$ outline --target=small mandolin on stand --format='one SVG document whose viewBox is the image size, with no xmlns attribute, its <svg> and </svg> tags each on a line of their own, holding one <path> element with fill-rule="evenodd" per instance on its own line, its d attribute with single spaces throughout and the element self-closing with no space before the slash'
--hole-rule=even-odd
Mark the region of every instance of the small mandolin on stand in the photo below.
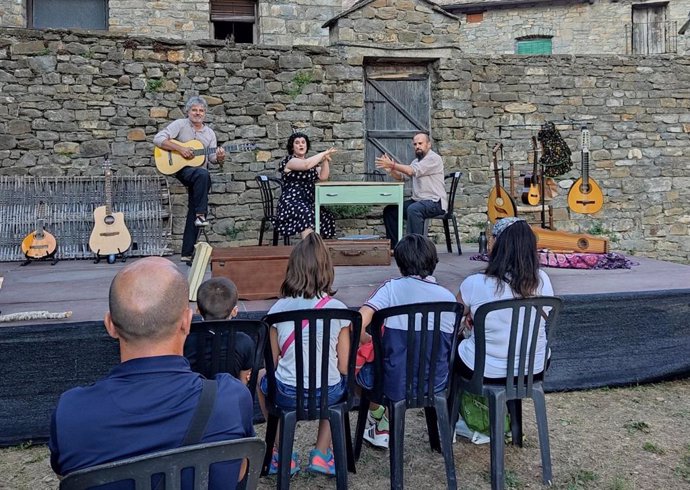
<svg viewBox="0 0 690 490">
<path fill-rule="evenodd" d="M 601 189 L 597 183 L 589 176 L 590 136 L 589 130 L 583 129 L 581 135 L 581 139 L 582 175 L 570 188 L 567 199 L 569 208 L 576 213 L 590 214 L 598 212 L 601 208 L 603 204 L 603 194 Z"/>
<path fill-rule="evenodd" d="M 538 161 L 537 140 L 535 136 L 532 136 L 533 158 L 534 161 L 532 174 L 525 176 L 523 191 L 521 197 L 523 203 L 528 205 L 535 206 L 541 202 L 540 187 L 538 172 Z"/>
<path fill-rule="evenodd" d="M 53 257 L 57 249 L 57 243 L 55 237 L 50 233 L 45 230 L 45 219 L 37 219 L 35 231 L 27 235 L 23 240 L 21 244 L 21 249 L 27 259 L 26 265 L 30 261 L 44 259 Z M 53 265 L 58 261 L 54 259 Z"/>
<path fill-rule="evenodd" d="M 517 216 L 517 209 L 514 200 L 504 188 L 500 185 L 498 167 L 498 160 L 497 153 L 502 149 L 502 143 L 497 143 L 492 150 L 493 158 L 493 169 L 495 182 L 495 186 L 491 189 L 488 200 L 487 213 L 490 221 L 493 223 L 498 219 Z"/>
</svg>

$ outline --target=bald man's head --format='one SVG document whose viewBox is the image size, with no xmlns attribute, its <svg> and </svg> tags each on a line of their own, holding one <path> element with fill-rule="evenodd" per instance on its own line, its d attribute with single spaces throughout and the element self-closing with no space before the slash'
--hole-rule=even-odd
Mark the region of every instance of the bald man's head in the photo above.
<svg viewBox="0 0 690 490">
<path fill-rule="evenodd" d="M 163 339 L 172 335 L 188 307 L 188 285 L 186 279 L 170 261 L 160 257 L 148 257 L 129 264 L 116 275 L 111 284 L 109 296 L 110 316 L 119 336 L 129 342 L 147 341 Z"/>
</svg>

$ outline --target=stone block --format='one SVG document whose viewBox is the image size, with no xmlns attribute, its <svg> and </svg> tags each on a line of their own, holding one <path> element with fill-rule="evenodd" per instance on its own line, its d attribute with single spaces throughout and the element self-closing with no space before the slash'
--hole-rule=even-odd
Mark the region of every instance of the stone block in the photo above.
<svg viewBox="0 0 690 490">
<path fill-rule="evenodd" d="M 127 133 L 127 139 L 130 141 L 146 141 L 147 139 L 146 134 L 144 130 L 140 128 L 136 128 L 129 130 Z"/>
</svg>

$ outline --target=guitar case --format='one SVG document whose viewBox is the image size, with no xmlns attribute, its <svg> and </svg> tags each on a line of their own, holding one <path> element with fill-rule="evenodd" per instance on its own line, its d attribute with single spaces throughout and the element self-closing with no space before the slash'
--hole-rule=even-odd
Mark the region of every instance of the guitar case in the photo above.
<svg viewBox="0 0 690 490">
<path fill-rule="evenodd" d="M 188 275 L 189 293 L 189 300 L 195 302 L 197 298 L 197 292 L 199 287 L 203 281 L 205 274 L 211 258 L 212 248 L 207 242 L 199 242 L 195 244 L 195 249 L 194 258 Z"/>
</svg>

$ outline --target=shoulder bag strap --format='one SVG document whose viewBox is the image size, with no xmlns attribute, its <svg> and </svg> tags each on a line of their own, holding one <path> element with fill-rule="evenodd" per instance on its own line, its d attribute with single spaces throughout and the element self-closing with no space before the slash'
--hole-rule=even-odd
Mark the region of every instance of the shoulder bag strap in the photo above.
<svg viewBox="0 0 690 490">
<path fill-rule="evenodd" d="M 285 355 L 289 347 L 291 346 L 295 339 L 295 332 L 293 331 L 288 337 L 283 345 L 281 349 L 281 357 L 285 357 Z M 314 309 L 319 309 L 323 308 L 327 302 L 331 299 L 329 296 L 325 296 L 315 305 Z M 309 324 L 308 320 L 303 320 L 302 325 L 302 329 L 306 328 Z"/>
<path fill-rule="evenodd" d="M 203 379 L 202 389 L 199 401 L 181 446 L 186 446 L 200 443 L 202 439 L 215 402 L 217 391 L 217 384 L 216 380 Z"/>
</svg>

